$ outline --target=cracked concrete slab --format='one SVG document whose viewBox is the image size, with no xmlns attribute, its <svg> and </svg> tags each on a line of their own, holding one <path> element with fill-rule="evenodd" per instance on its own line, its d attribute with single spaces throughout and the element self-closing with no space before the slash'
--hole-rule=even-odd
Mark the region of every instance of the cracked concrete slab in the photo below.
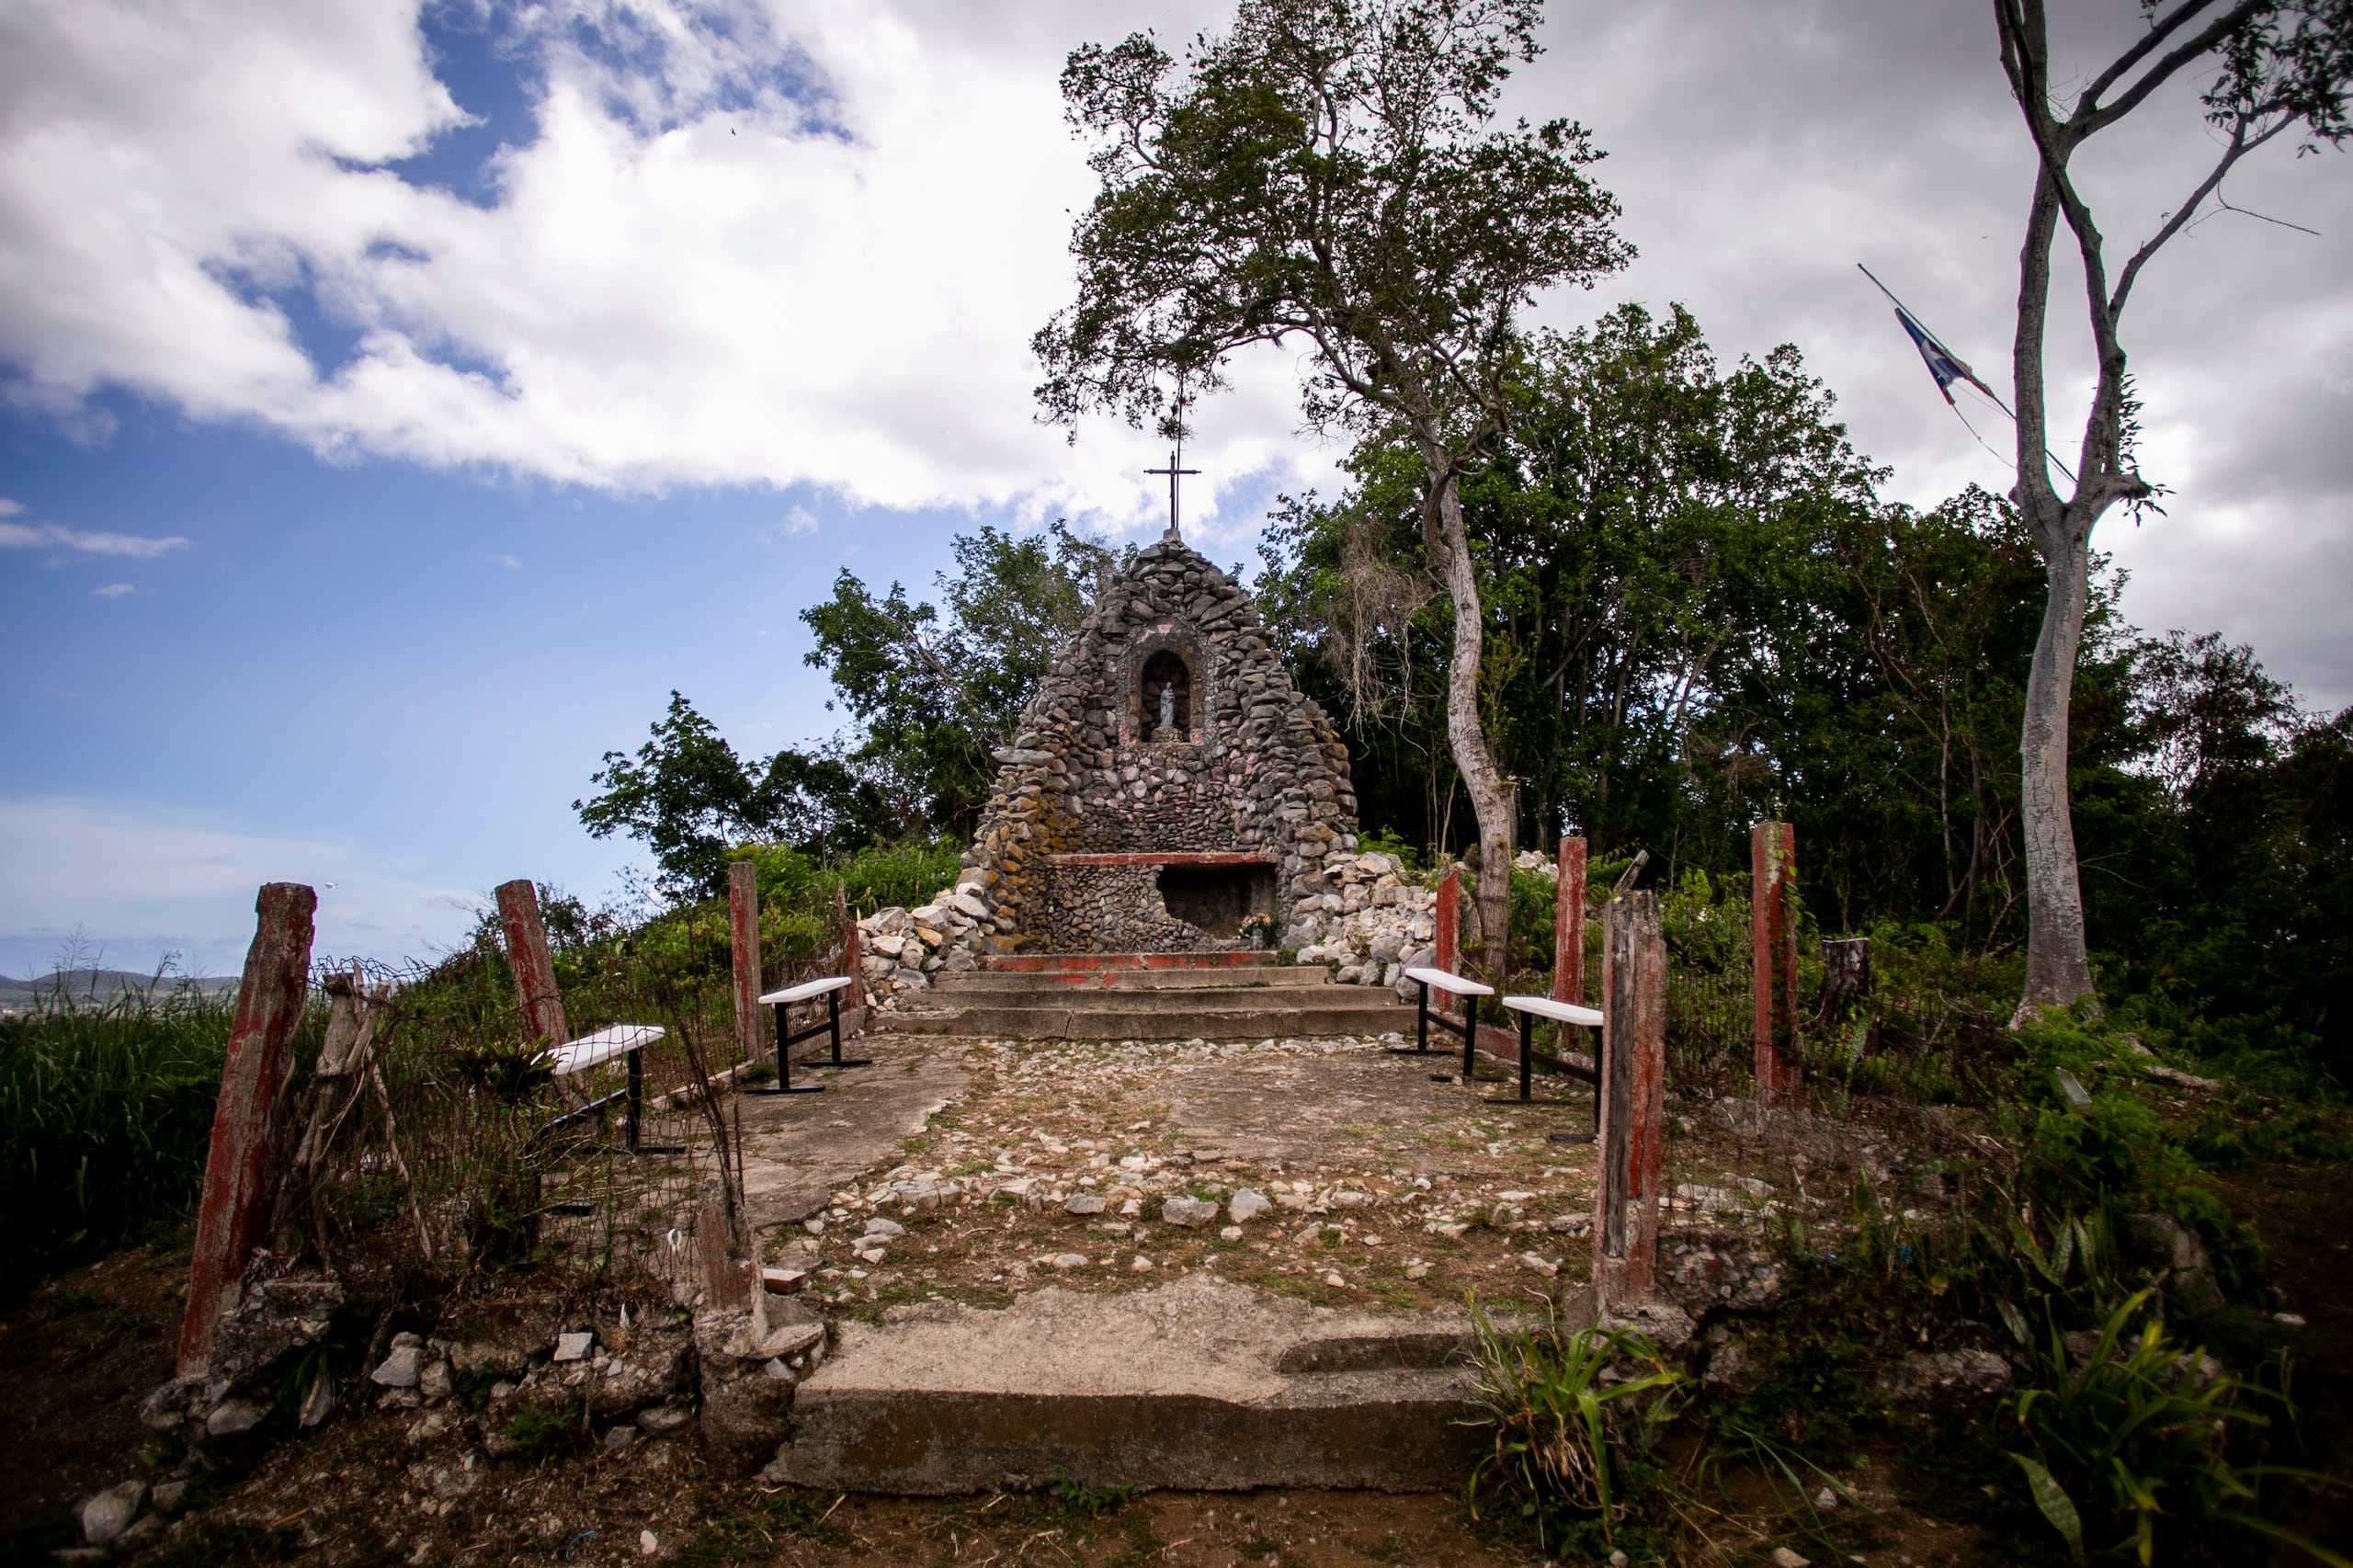
<svg viewBox="0 0 2353 1568">
<path fill-rule="evenodd" d="M 756 1233 L 800 1221 L 823 1209 L 835 1190 L 870 1168 L 897 1163 L 903 1141 L 922 1132 L 928 1119 L 964 1090 L 971 1076 L 957 1062 L 958 1046 L 910 1039 L 869 1038 L 859 1040 L 861 1053 L 872 1057 L 871 1065 L 837 1071 L 795 1068 L 796 1081 L 824 1081 L 826 1092 L 809 1095 L 745 1095 L 740 1101 L 745 1208 L 751 1228 Z"/>
<path fill-rule="evenodd" d="M 837 1350 L 798 1390 L 791 1437 L 765 1473 L 774 1483 L 929 1494 L 1039 1485 L 1064 1473 L 1087 1484 L 1222 1489 L 1269 1485 L 1420 1489 L 1454 1484 L 1479 1450 L 1475 1429 L 1460 1425 L 1477 1410 L 1466 1363 L 1471 1324 L 1463 1313 L 1341 1312 L 1235 1285 L 1204 1273 L 1149 1290 L 1108 1295 L 1046 1287 L 996 1312 L 941 1301 L 892 1309 L 880 1324 L 842 1322 Z"/>
</svg>

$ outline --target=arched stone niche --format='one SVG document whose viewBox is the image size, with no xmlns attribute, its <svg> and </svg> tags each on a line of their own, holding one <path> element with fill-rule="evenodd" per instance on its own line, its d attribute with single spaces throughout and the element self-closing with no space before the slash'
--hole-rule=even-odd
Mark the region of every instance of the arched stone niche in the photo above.
<svg viewBox="0 0 2353 1568">
<path fill-rule="evenodd" d="M 1159 741 L 1198 744 L 1203 736 L 1202 717 L 1207 699 L 1205 662 L 1199 638 L 1188 630 L 1165 623 L 1135 637 L 1121 662 L 1120 687 L 1125 694 L 1122 742 L 1129 744 Z M 1170 690 L 1174 733 L 1162 733 L 1163 689 Z"/>
</svg>

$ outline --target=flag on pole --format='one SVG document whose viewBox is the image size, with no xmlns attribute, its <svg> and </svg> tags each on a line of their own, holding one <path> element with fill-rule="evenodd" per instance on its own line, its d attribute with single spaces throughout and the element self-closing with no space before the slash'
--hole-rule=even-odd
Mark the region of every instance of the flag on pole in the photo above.
<svg viewBox="0 0 2353 1568">
<path fill-rule="evenodd" d="M 1912 316 L 1908 311 L 1899 303 L 1894 310 L 1899 322 L 1914 342 L 1924 362 L 1949 404 L 1955 403 L 1949 388 L 1955 381 L 1962 381 L 1977 388 L 2001 406 L 2001 400 L 1982 380 Z"/>
<path fill-rule="evenodd" d="M 1993 451 L 1968 420 L 1949 389 L 1955 381 L 1965 381 L 1982 392 L 2002 412 L 2015 421 L 2017 416 L 2001 397 L 1921 324 L 1896 296 L 1866 267 L 1858 262 L 1859 269 L 1891 301 L 1899 322 L 1914 344 L 1943 397 L 1980 445 Z M 2045 449 L 2048 460 L 2074 483 L 2076 476 Z"/>
</svg>

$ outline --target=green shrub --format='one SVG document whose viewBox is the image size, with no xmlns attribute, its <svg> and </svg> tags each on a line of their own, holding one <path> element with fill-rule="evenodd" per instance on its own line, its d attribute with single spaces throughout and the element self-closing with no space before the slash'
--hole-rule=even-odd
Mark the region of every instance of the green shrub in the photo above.
<svg viewBox="0 0 2353 1568">
<path fill-rule="evenodd" d="M 1358 846 L 1359 853 L 1390 855 L 1397 858 L 1404 872 L 1416 878 L 1426 871 L 1428 862 L 1424 851 L 1390 830 L 1379 828 L 1358 834 Z"/>
<path fill-rule="evenodd" d="M 2269 1424 L 2247 1405 L 2259 1399 L 2285 1407 L 2280 1396 L 2246 1383 L 2196 1348 L 2183 1349 L 2154 1315 L 2132 1326 L 2153 1293 L 2143 1290 L 2110 1312 L 2087 1355 L 2075 1354 L 2054 1323 L 2037 1337 L 2013 1309 L 2005 1318 L 2035 1363 L 2031 1381 L 2008 1404 L 2017 1433 L 2031 1452 L 2009 1450 L 2034 1506 L 2081 1564 L 2092 1554 L 2127 1555 L 2149 1565 L 2162 1546 L 2167 1561 L 2245 1562 L 2248 1533 L 2292 1541 L 2325 1562 L 2352 1568 L 2348 1562 L 2264 1517 L 2262 1485 L 2279 1467 L 2238 1464 L 2232 1459 L 2234 1433 Z"/>
<path fill-rule="evenodd" d="M 1643 1470 L 1641 1456 L 1657 1427 L 1673 1415 L 1683 1377 L 1665 1365 L 1652 1342 L 1634 1330 L 1588 1329 L 1563 1335 L 1550 1313 L 1544 1324 L 1516 1332 L 1498 1331 L 1474 1302 L 1473 1392 L 1493 1430 L 1492 1449 L 1474 1468 L 1468 1494 L 1475 1517 L 1483 1485 L 1498 1492 L 1535 1536 L 1540 1550 L 1597 1528 L 1606 1550 L 1631 1509 L 1633 1489 Z M 1614 1363 L 1633 1374 L 1604 1378 Z"/>
<path fill-rule="evenodd" d="M 109 1004 L 71 1005 L 0 1017 L 0 1271 L 30 1276 L 73 1255 L 105 1249 L 155 1225 L 178 1222 L 192 1211 L 201 1180 L 232 1014 L 232 1001 L 188 987 L 169 995 L 130 994 Z"/>
</svg>

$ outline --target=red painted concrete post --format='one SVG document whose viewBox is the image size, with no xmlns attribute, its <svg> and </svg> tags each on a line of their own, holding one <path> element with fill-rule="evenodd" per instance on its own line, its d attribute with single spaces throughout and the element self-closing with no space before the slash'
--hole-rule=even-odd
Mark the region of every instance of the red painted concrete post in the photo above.
<svg viewBox="0 0 2353 1568">
<path fill-rule="evenodd" d="M 1603 982 L 1605 1023 L 1600 1053 L 1599 1187 L 1594 1237 L 1597 1301 L 1603 1309 L 1646 1299 L 1654 1289 L 1663 1163 L 1665 949 L 1655 895 L 1639 891 L 1614 898 L 1605 913 Z"/>
<path fill-rule="evenodd" d="M 1552 999 L 1579 1005 L 1584 1003 L 1584 978 L 1586 881 L 1586 841 L 1582 837 L 1563 836 L 1559 843 L 1557 866 L 1555 962 L 1552 993 Z"/>
<path fill-rule="evenodd" d="M 1435 967 L 1450 973 L 1458 973 L 1460 933 L 1460 895 L 1459 867 L 1449 865 L 1438 887 L 1435 909 L 1436 940 Z"/>
<path fill-rule="evenodd" d="M 224 1291 L 238 1280 L 273 1205 L 269 1124 L 272 1107 L 284 1075 L 290 1045 L 306 1002 L 317 894 L 306 885 L 271 882 L 258 890 L 256 931 L 244 968 L 213 1119 L 177 1358 L 177 1373 L 188 1379 L 206 1375 Z"/>
<path fill-rule="evenodd" d="M 1434 967 L 1448 973 L 1460 973 L 1460 905 L 1461 896 L 1459 866 L 1449 864 L 1438 887 L 1435 909 L 1436 946 Z M 1438 1002 L 1438 1010 L 1449 1012 L 1457 1010 L 1452 996 L 1441 996 Z"/>
<path fill-rule="evenodd" d="M 529 879 L 517 879 L 498 886 L 495 892 L 524 1031 L 527 1038 L 552 1044 L 566 1042 L 571 1037 L 555 977 L 534 885 Z"/>
<path fill-rule="evenodd" d="M 1778 1108 L 1796 1105 L 1802 1100 L 1802 1074 L 1797 1053 L 1796 938 L 1789 890 L 1794 872 L 1794 831 L 1790 824 L 1761 822 L 1752 829 L 1752 978 L 1756 1097 L 1760 1105 Z"/>
<path fill-rule="evenodd" d="M 748 860 L 738 860 L 729 866 L 729 885 L 732 973 L 738 1060 L 747 1062 L 766 1053 L 767 1046 L 758 998 L 762 994 L 758 897 L 756 865 Z"/>
</svg>

